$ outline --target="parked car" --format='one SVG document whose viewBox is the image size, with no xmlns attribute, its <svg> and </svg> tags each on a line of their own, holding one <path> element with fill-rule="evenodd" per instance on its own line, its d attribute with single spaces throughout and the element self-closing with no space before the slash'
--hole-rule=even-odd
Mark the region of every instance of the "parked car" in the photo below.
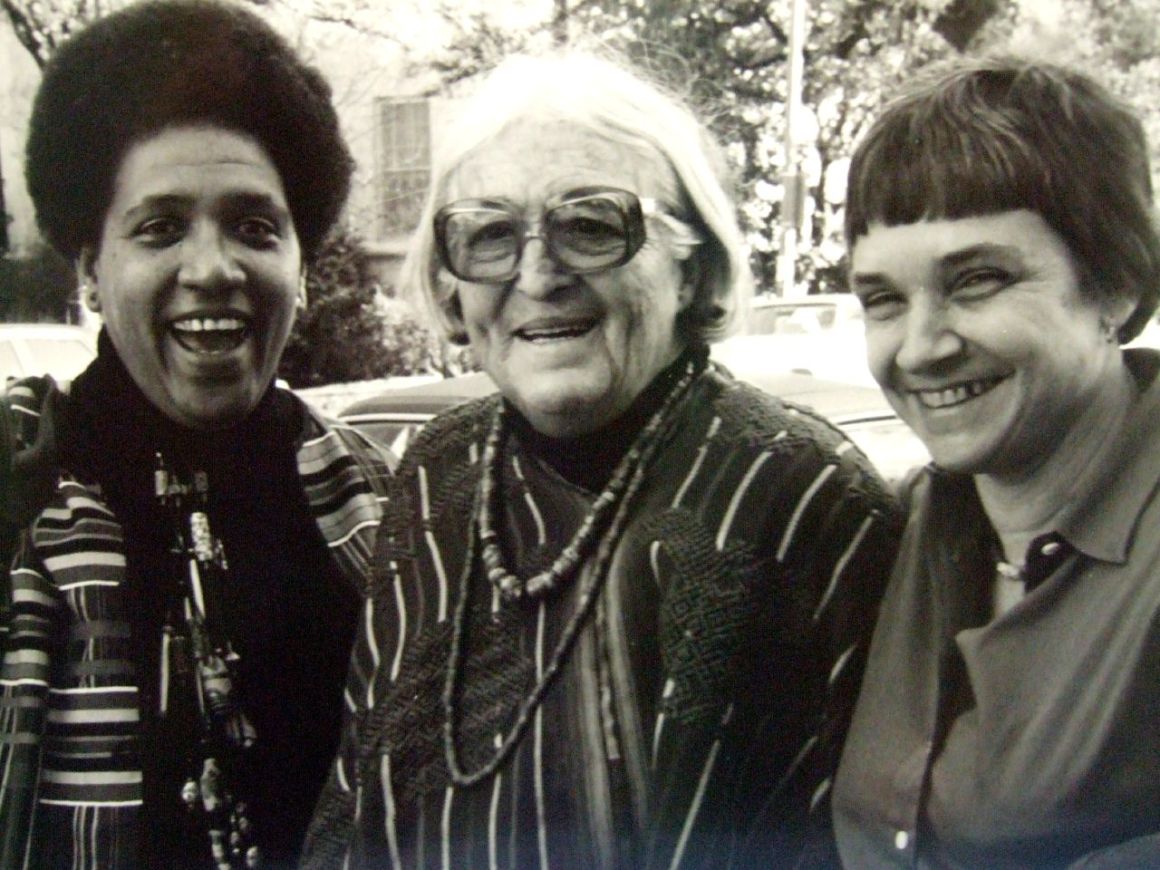
<svg viewBox="0 0 1160 870">
<path fill-rule="evenodd" d="M 854 295 L 845 293 L 830 293 L 794 298 L 759 296 L 753 300 L 744 332 L 713 345 L 712 356 L 740 377 L 747 377 L 752 373 L 776 371 L 793 371 L 813 374 L 822 378 L 870 386 L 874 384 L 866 363 L 866 350 L 862 306 Z"/>
<path fill-rule="evenodd" d="M 5 385 L 17 379 L 48 374 L 58 381 L 70 380 L 82 372 L 96 356 L 96 333 L 84 327 L 59 324 L 0 324 L 0 375 Z"/>
<path fill-rule="evenodd" d="M 895 414 L 878 388 L 828 380 L 798 372 L 755 372 L 743 378 L 763 390 L 795 404 L 811 408 L 842 429 L 855 444 L 862 449 L 887 480 L 897 480 L 911 468 L 929 462 L 929 456 L 921 442 Z M 418 386 L 388 391 L 352 404 L 339 415 L 340 419 L 363 430 L 401 455 L 414 434 L 433 416 L 461 402 L 493 393 L 497 388 L 486 374 L 474 373 Z"/>
</svg>

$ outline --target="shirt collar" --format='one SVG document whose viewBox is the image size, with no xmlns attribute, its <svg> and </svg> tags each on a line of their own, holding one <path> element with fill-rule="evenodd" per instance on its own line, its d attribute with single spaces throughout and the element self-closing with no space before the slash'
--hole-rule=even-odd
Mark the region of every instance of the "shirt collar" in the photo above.
<svg viewBox="0 0 1160 870">
<path fill-rule="evenodd" d="M 1142 349 L 1125 350 L 1125 363 L 1136 380 L 1140 393 L 1128 412 L 1118 441 L 1084 477 L 1077 487 L 1072 508 L 1066 510 L 1058 527 L 1059 533 L 1077 549 L 1094 558 L 1120 564 L 1125 564 L 1139 519 L 1160 480 L 1160 451 L 1156 450 L 1157 427 L 1160 422 L 1160 352 Z"/>
</svg>

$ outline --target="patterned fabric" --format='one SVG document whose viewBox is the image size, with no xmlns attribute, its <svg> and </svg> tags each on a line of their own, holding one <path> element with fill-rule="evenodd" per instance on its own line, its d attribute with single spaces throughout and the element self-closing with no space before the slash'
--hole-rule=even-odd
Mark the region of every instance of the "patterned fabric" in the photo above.
<svg viewBox="0 0 1160 870">
<path fill-rule="evenodd" d="M 34 814 L 66 813 L 53 830 L 71 832 L 73 868 L 133 866 L 142 797 L 142 777 L 138 744 L 141 718 L 129 628 L 131 603 L 122 592 L 126 566 L 122 527 L 97 494 L 62 471 L 53 499 L 21 537 L 11 572 L 11 600 L 0 680 L 0 867 L 35 866 L 39 850 L 31 835 Z M 355 430 L 324 421 L 311 413 L 296 458 L 311 510 L 338 566 L 359 591 L 365 593 L 374 535 L 381 518 L 385 486 L 391 471 L 386 453 Z M 33 436 L 45 384 L 27 381 L 8 391 L 26 442 Z"/>
<path fill-rule="evenodd" d="M 442 700 L 453 614 L 465 565 L 472 503 L 494 397 L 462 406 L 430 423 L 402 461 L 377 546 L 372 612 L 356 644 L 348 694 L 351 714 L 342 749 L 306 842 L 305 865 L 313 867 L 646 867 L 787 866 L 808 861 L 805 844 L 826 846 L 829 783 L 854 699 L 877 602 L 894 554 L 899 527 L 898 510 L 864 457 L 839 432 L 805 410 L 789 407 L 712 369 L 693 385 L 633 507 L 596 607 L 516 752 L 493 776 L 472 789 L 452 786 L 444 757 Z M 541 602 L 502 603 L 476 565 L 470 566 L 470 614 L 456 738 L 462 763 L 471 771 L 485 763 L 548 662 L 575 606 L 584 575 Z M 566 481 L 513 439 L 504 456 L 504 543 L 521 577 L 550 565 L 597 496 Z"/>
</svg>

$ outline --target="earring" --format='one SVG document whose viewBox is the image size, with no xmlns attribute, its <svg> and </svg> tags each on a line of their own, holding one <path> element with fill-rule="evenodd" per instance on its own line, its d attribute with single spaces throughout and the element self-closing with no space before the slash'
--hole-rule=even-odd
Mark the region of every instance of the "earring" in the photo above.
<svg viewBox="0 0 1160 870">
<path fill-rule="evenodd" d="M 308 303 L 307 294 L 307 279 L 305 274 L 301 274 L 296 304 L 296 307 L 299 312 L 305 311 Z"/>
</svg>

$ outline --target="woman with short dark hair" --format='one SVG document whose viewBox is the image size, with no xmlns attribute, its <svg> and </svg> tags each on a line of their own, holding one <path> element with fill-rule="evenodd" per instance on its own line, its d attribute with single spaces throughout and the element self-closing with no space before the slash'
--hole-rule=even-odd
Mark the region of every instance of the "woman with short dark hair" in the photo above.
<svg viewBox="0 0 1160 870">
<path fill-rule="evenodd" d="M 83 300 L 104 319 L 97 358 L 62 397 L 42 378 L 9 388 L 24 444 L 57 443 L 43 490 L 47 502 L 24 528 L 11 572 L 12 607 L 0 678 L 0 865 L 66 867 L 232 867 L 293 864 L 338 739 L 343 685 L 389 458 L 352 430 L 331 425 L 272 382 L 297 310 L 304 302 L 305 270 L 344 203 L 352 165 L 325 81 L 261 20 L 240 7 L 201 0 L 158 0 L 134 5 L 91 24 L 63 44 L 46 67 L 32 115 L 26 170 L 38 220 L 49 240 L 76 265 Z"/>
<path fill-rule="evenodd" d="M 835 786 L 835 822 L 842 859 L 850 866 L 1154 866 L 1160 858 L 1160 533 L 1160 457 L 1155 448 L 1160 419 L 1160 353 L 1121 349 L 1152 317 L 1160 288 L 1160 242 L 1154 224 L 1147 143 L 1137 118 L 1090 77 L 1049 64 L 1002 58 L 959 63 L 928 78 L 888 107 L 859 146 L 851 164 L 846 230 L 851 253 L 851 287 L 864 304 L 870 368 L 901 417 L 920 435 L 934 460 L 909 486 L 910 518 L 872 645 L 867 672 Z"/>
</svg>

